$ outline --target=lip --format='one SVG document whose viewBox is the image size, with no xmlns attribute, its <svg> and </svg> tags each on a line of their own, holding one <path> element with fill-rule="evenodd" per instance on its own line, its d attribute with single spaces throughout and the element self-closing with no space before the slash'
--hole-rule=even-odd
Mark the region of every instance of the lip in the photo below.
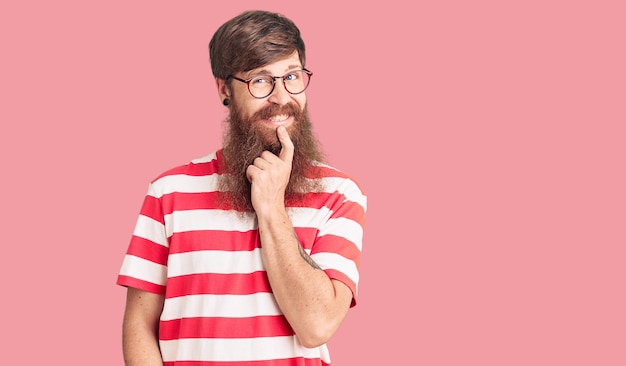
<svg viewBox="0 0 626 366">
<path fill-rule="evenodd" d="M 265 119 L 258 121 L 264 124 L 269 125 L 276 127 L 281 126 L 287 126 L 293 123 L 294 116 L 290 115 L 285 119 L 281 121 L 274 121 Z"/>
</svg>

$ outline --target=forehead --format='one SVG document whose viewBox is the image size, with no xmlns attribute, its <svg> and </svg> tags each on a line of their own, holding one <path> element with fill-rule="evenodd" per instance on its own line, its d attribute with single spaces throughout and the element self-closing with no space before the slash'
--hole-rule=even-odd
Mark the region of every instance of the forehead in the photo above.
<svg viewBox="0 0 626 366">
<path fill-rule="evenodd" d="M 248 77 L 253 75 L 260 74 L 282 75 L 290 71 L 297 69 L 301 69 L 302 67 L 297 51 L 291 55 L 287 57 L 266 65 L 262 67 L 253 69 L 244 73 Z"/>
</svg>

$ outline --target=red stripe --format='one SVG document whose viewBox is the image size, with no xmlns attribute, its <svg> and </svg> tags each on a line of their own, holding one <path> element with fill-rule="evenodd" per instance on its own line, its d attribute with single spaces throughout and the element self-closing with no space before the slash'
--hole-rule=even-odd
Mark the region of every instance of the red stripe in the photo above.
<svg viewBox="0 0 626 366">
<path fill-rule="evenodd" d="M 222 192 L 210 191 L 206 192 L 174 192 L 166 194 L 161 197 L 163 214 L 170 214 L 174 211 L 178 210 L 209 209 L 230 209 L 230 206 L 220 205 L 220 201 Z M 346 197 L 338 193 L 316 192 L 318 193 L 309 193 L 303 196 L 292 198 L 286 201 L 287 207 L 301 207 L 319 209 L 325 206 L 329 207 L 335 203 L 342 203 Z"/>
<path fill-rule="evenodd" d="M 206 294 L 228 294 L 245 295 L 257 293 L 272 293 L 267 277 L 266 272 L 260 271 L 249 274 L 218 274 L 210 273 L 196 274 L 173 277 L 168 279 L 167 292 L 167 298 L 173 298 L 187 295 Z"/>
<path fill-rule="evenodd" d="M 325 206 L 328 207 L 330 202 L 339 199 L 343 200 L 342 195 L 336 193 L 320 192 L 313 192 L 302 195 L 286 200 L 286 206 L 291 207 L 295 207 L 312 208 L 319 209 Z"/>
<path fill-rule="evenodd" d="M 356 293 L 356 284 L 348 277 L 343 273 L 333 269 L 327 269 L 323 271 L 328 275 L 328 277 L 331 279 L 337 280 L 345 284 L 351 291 L 353 295 L 353 302 L 352 307 L 356 304 L 357 291 Z"/>
<path fill-rule="evenodd" d="M 144 202 L 141 208 L 140 213 L 142 215 L 151 218 L 159 223 L 164 224 L 163 214 L 162 212 L 161 203 L 159 199 L 149 195 L 145 195 Z"/>
<path fill-rule="evenodd" d="M 253 230 L 245 232 L 240 232 L 212 230 L 204 230 L 202 231 L 181 232 L 172 234 L 169 240 L 169 250 L 170 254 L 206 250 L 243 251 L 250 251 L 261 247 L 261 243 L 258 234 L 258 230 Z M 317 247 L 319 241 L 326 237 L 327 241 L 331 238 L 338 241 L 343 241 L 346 243 L 341 245 L 351 250 L 358 250 L 354 244 L 344 238 L 329 234 L 322 237 L 318 238 L 318 230 L 314 228 L 300 227 L 294 227 L 295 231 L 304 249 L 311 249 L 314 241 Z M 346 257 L 352 257 L 353 255 L 346 254 Z M 325 250 L 315 250 L 318 251 L 327 251 Z"/>
<path fill-rule="evenodd" d="M 156 263 L 162 265 L 167 265 L 168 248 L 161 245 L 153 242 L 144 238 L 133 235 L 128 249 L 127 254 L 136 256 Z"/>
<path fill-rule="evenodd" d="M 327 166 L 314 166 L 309 173 L 308 176 L 313 177 L 331 177 L 350 178 L 350 176 L 343 172 Z"/>
<path fill-rule="evenodd" d="M 198 176 L 205 175 L 209 175 L 222 172 L 219 168 L 220 163 L 223 161 L 223 155 L 221 150 L 216 151 L 216 158 L 210 161 L 196 163 L 190 162 L 186 164 L 175 167 L 166 171 L 157 177 L 157 180 L 162 177 L 173 175 L 182 174 Z M 335 177 L 345 178 L 353 180 L 349 175 L 336 169 L 324 166 L 312 165 L 305 173 L 307 177 L 312 178 Z"/>
<path fill-rule="evenodd" d="M 205 231 L 198 231 L 174 233 L 169 240 L 169 250 L 170 254 L 207 250 L 240 251 L 250 251 L 261 247 L 261 243 L 258 235 L 258 231 L 254 230 L 246 232 L 216 231 L 207 230 Z M 296 227 L 295 231 L 304 249 L 313 249 L 313 244 L 316 246 L 314 252 L 335 252 L 337 246 L 343 247 L 346 252 L 339 252 L 347 258 L 353 258 L 360 254 L 357 247 L 351 242 L 342 237 L 337 236 L 330 234 L 317 238 L 318 230 L 314 228 L 306 228 Z"/>
<path fill-rule="evenodd" d="M 319 232 L 316 228 L 304 227 L 295 227 L 294 229 L 297 236 L 301 244 L 304 249 L 311 249 L 314 242 L 317 238 Z"/>
<path fill-rule="evenodd" d="M 195 231 L 175 233 L 170 237 L 169 241 L 170 253 L 181 253 L 202 250 L 217 250 L 240 251 L 250 251 L 261 247 L 261 245 L 257 230 L 253 230 L 245 232 L 202 230 L 204 231 Z"/>
<path fill-rule="evenodd" d="M 204 176 L 219 173 L 219 168 L 217 160 L 214 160 L 207 162 L 194 163 L 192 162 L 170 169 L 159 175 L 153 182 L 157 181 L 159 179 L 167 176 L 176 175 Z"/>
<path fill-rule="evenodd" d="M 225 209 L 226 207 L 219 205 L 220 197 L 224 193 L 212 191 L 214 192 L 196 192 L 192 193 L 184 192 L 175 192 L 163 195 L 161 198 L 163 207 L 162 209 L 164 214 L 170 214 L 175 211 L 179 211 L 199 209 Z"/>
<path fill-rule="evenodd" d="M 174 211 L 179 210 L 208 209 L 230 209 L 230 206 L 219 205 L 223 192 L 209 191 L 207 192 L 175 192 L 166 194 L 161 197 L 163 214 L 170 214 Z M 343 202 L 347 199 L 344 195 L 337 192 L 332 193 L 322 192 L 313 192 L 305 195 L 297 196 L 286 200 L 287 207 L 298 207 L 319 209 L 323 207 L 327 207 L 331 209 L 338 206 L 352 203 L 349 201 Z"/>
<path fill-rule="evenodd" d="M 170 340 L 188 338 L 248 338 L 282 336 L 290 336 L 294 334 L 292 329 L 284 317 L 280 315 L 278 316 L 263 316 L 248 318 L 220 318 L 216 317 L 206 318 L 187 318 L 164 321 L 160 321 L 160 334 L 159 336 L 161 340 Z"/>
<path fill-rule="evenodd" d="M 347 201 L 336 208 L 335 206 L 329 208 L 333 211 L 331 218 L 335 218 L 340 217 L 348 219 L 355 221 L 363 226 L 365 219 L 365 212 L 363 207 L 355 202 Z"/>
<path fill-rule="evenodd" d="M 324 206 L 333 212 L 333 217 L 337 217 L 340 216 L 360 222 L 362 221 L 365 215 L 364 208 L 356 202 L 350 201 L 346 201 L 346 196 L 337 192 L 331 193 L 319 192 L 321 193 L 309 193 L 305 196 L 298 199 L 286 200 L 286 206 L 292 207 L 320 209 Z"/>
<path fill-rule="evenodd" d="M 311 252 L 311 255 L 319 253 L 336 253 L 354 262 L 358 267 L 361 252 L 354 243 L 342 237 L 329 234 L 319 238 L 315 244 Z"/>
<path fill-rule="evenodd" d="M 150 292 L 160 294 L 165 294 L 165 286 L 158 285 L 153 283 L 134 278 L 123 275 L 118 275 L 117 284 L 123 286 L 127 287 L 131 287 Z"/>
</svg>

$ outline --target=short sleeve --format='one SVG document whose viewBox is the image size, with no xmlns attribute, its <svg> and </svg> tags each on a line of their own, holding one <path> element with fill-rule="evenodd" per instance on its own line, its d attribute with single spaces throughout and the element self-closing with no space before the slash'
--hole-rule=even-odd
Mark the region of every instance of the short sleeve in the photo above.
<svg viewBox="0 0 626 366">
<path fill-rule="evenodd" d="M 353 180 L 345 179 L 333 194 L 337 196 L 330 199 L 330 215 L 319 231 L 318 236 L 311 250 L 311 257 L 326 273 L 332 279 L 340 281 L 350 288 L 353 294 L 352 306 L 356 305 L 358 291 L 360 258 L 362 249 L 367 198 L 360 188 Z"/>
<path fill-rule="evenodd" d="M 117 281 L 117 285 L 136 288 L 155 293 L 164 294 L 167 277 L 167 260 L 169 249 L 162 206 L 160 197 L 155 191 L 153 184 L 150 184 L 147 194 L 142 205 L 128 249 L 124 257 Z"/>
</svg>

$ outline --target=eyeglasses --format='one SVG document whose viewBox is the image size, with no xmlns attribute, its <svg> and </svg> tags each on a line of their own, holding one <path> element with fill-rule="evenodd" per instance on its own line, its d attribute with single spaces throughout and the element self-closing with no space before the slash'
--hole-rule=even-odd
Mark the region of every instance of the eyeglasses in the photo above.
<svg viewBox="0 0 626 366">
<path fill-rule="evenodd" d="M 247 84 L 250 94 L 255 98 L 260 99 L 268 97 L 274 91 L 276 79 L 282 79 L 282 81 L 286 91 L 293 95 L 302 93 L 308 87 L 312 73 L 312 72 L 306 69 L 299 70 L 292 71 L 282 76 L 274 76 L 267 74 L 262 74 L 256 75 L 248 79 L 243 79 L 230 75 L 225 79 L 227 80 L 231 78 Z"/>
</svg>

